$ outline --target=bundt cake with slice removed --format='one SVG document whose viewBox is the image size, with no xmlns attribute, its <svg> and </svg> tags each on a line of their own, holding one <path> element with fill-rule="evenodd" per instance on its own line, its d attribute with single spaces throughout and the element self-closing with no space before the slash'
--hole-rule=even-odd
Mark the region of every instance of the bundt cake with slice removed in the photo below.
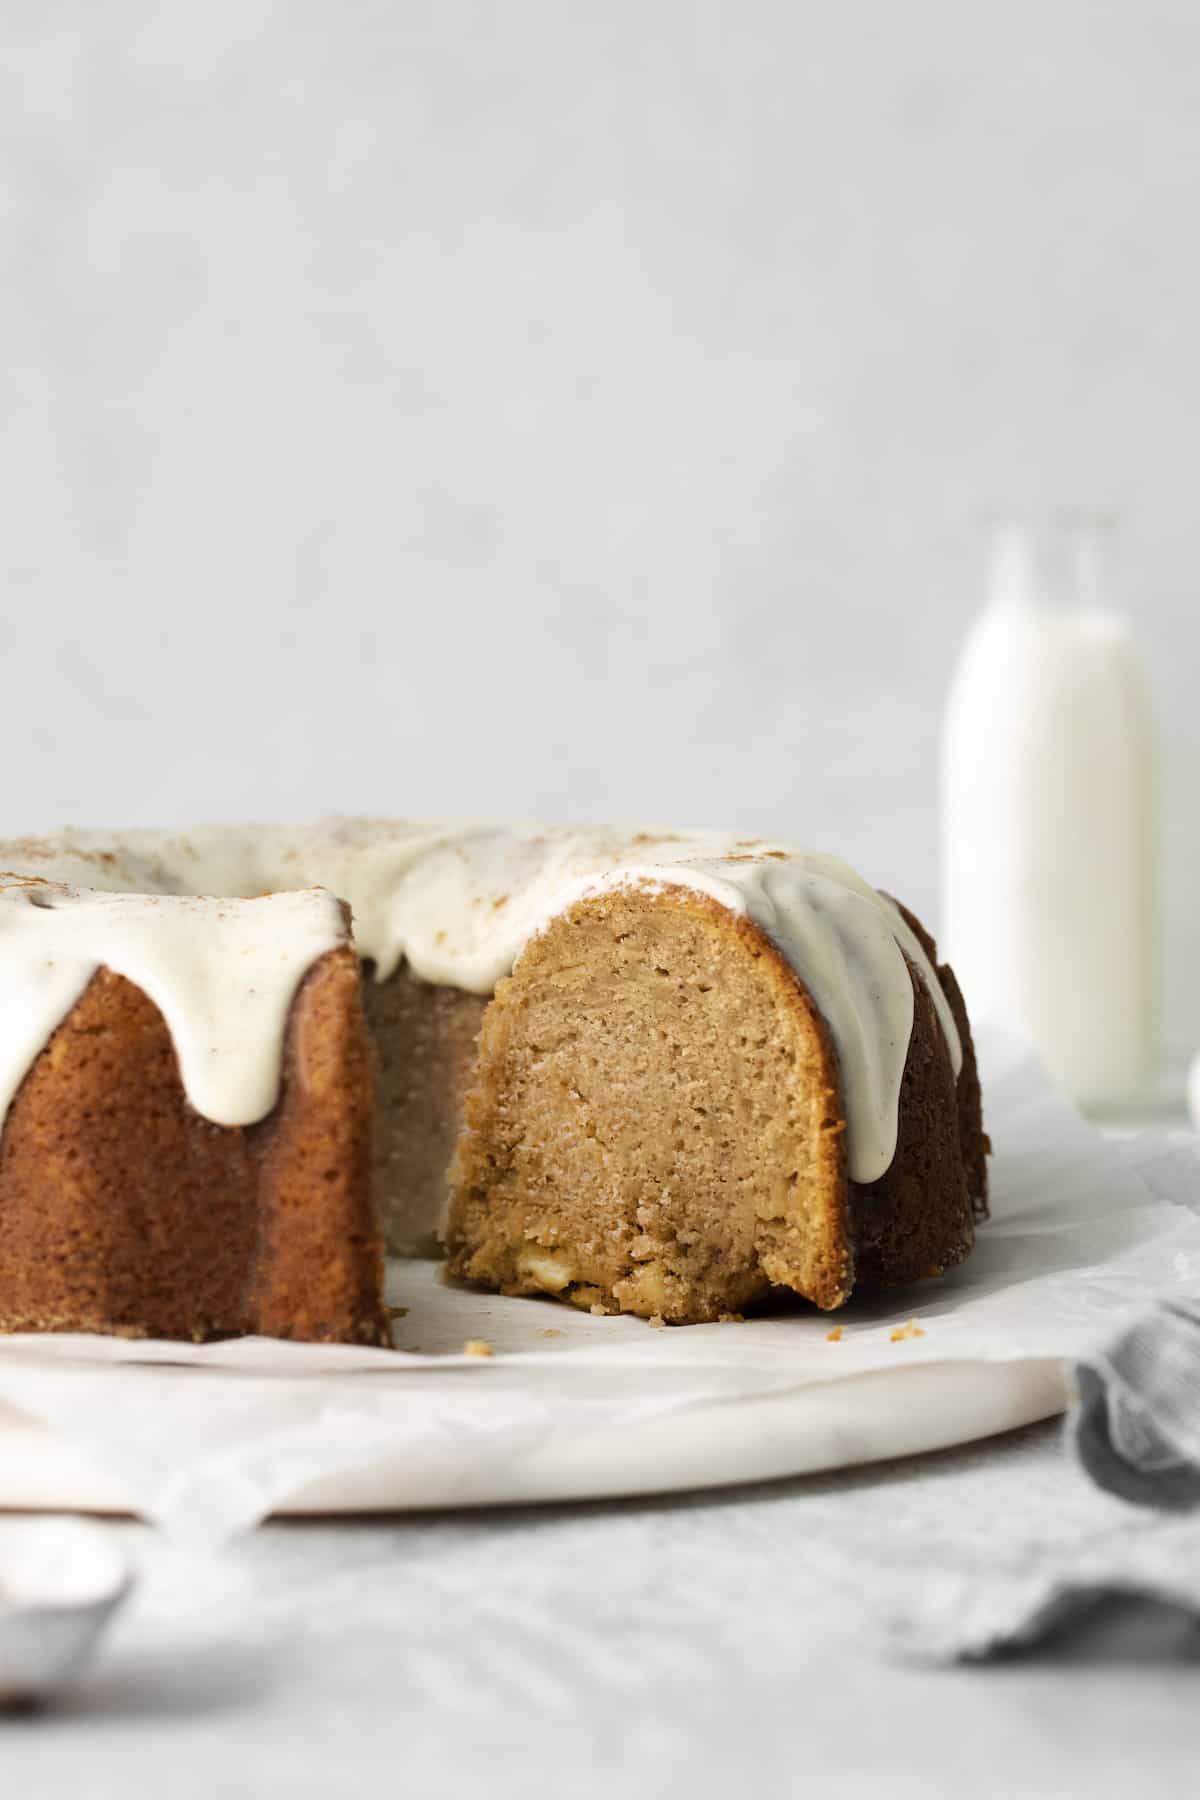
<svg viewBox="0 0 1200 1800">
<path fill-rule="evenodd" d="M 932 945 L 912 919 L 832 860 L 770 855 L 621 872 L 592 886 L 529 943 L 487 1012 L 454 1171 L 448 1242 L 451 1274 L 510 1293 L 551 1293 L 580 1306 L 681 1323 L 721 1319 L 784 1287 L 829 1310 L 842 1305 L 858 1282 L 901 1283 L 939 1272 L 968 1255 L 986 1188 L 973 1048 L 957 989 L 946 995 L 932 965 Z"/>
<path fill-rule="evenodd" d="M 0 986 L 0 1330 L 101 1330 L 200 1338 L 255 1332 L 320 1340 L 387 1343 L 380 1236 L 396 1253 L 435 1253 L 446 1234 L 447 1169 L 453 1155 L 450 1271 L 475 1283 L 683 1322 L 740 1310 L 775 1286 L 836 1307 L 856 1284 L 907 1281 L 965 1256 L 987 1191 L 979 1091 L 962 997 L 917 921 L 835 860 L 732 834 L 572 830 L 533 825 L 335 820 L 316 827 L 64 834 L 0 844 Z"/>
</svg>

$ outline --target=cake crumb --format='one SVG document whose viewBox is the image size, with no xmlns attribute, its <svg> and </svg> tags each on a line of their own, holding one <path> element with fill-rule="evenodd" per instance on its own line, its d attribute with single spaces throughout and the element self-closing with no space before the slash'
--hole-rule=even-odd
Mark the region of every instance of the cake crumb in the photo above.
<svg viewBox="0 0 1200 1800">
<path fill-rule="evenodd" d="M 405 1318 L 408 1314 L 410 1308 L 403 1306 L 389 1306 L 387 1310 L 390 1318 L 394 1319 Z"/>
<path fill-rule="evenodd" d="M 832 1329 L 826 1333 L 826 1342 L 835 1343 L 842 1341 L 843 1335 L 843 1331 L 840 1326 Z"/>
<path fill-rule="evenodd" d="M 543 1338 L 556 1338 L 562 1336 L 563 1332 L 558 1328 L 544 1328 L 539 1330 L 539 1336 Z"/>
<path fill-rule="evenodd" d="M 486 1358 L 494 1356 L 493 1346 L 485 1339 L 472 1338 L 465 1341 L 463 1348 L 463 1353 L 470 1356 Z"/>
<path fill-rule="evenodd" d="M 921 1338 L 926 1335 L 924 1329 L 914 1320 L 910 1320 L 903 1325 L 893 1329 L 890 1334 L 890 1341 L 894 1343 L 905 1340 Z"/>
<path fill-rule="evenodd" d="M 590 1315 L 594 1317 L 605 1317 L 609 1316 L 608 1309 L 601 1302 L 595 1302 L 590 1305 L 588 1309 Z"/>
<path fill-rule="evenodd" d="M 739 1323 L 744 1322 L 744 1315 L 739 1312 L 723 1312 L 718 1317 L 717 1322 L 721 1324 L 730 1323 Z"/>
<path fill-rule="evenodd" d="M 654 1329 L 662 1329 L 666 1323 L 661 1313 L 656 1312 L 649 1317 L 648 1322 L 649 1326 Z"/>
</svg>

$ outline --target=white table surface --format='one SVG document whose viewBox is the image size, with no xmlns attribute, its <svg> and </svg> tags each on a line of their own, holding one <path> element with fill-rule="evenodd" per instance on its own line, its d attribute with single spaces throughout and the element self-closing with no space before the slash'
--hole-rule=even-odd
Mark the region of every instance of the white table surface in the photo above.
<svg viewBox="0 0 1200 1800">
<path fill-rule="evenodd" d="M 106 1523 L 142 1569 L 140 1586 L 80 1687 L 44 1715 L 0 1719 L 0 1791 L 39 1800 L 242 1800 L 398 1793 L 407 1799 L 638 1796 L 735 1791 L 919 1800 L 1189 1794 L 1200 1779 L 1200 1632 L 1181 1617 L 1135 1609 L 1107 1612 L 1034 1656 L 966 1669 L 923 1668 L 895 1648 L 876 1571 L 907 1567 L 934 1581 L 949 1562 L 1011 1568 L 1109 1529 L 1131 1510 L 1092 1488 L 1063 1456 L 1055 1423 L 965 1449 L 861 1470 L 696 1496 L 450 1515 L 270 1524 L 211 1556 L 176 1550 L 136 1523 Z"/>
<path fill-rule="evenodd" d="M 782 1794 L 818 1787 L 834 1796 L 1114 1796 L 1194 1792 L 1200 1735 L 1196 1690 L 1200 1641 L 1180 1620 L 1133 1613 L 1076 1633 L 1036 1659 L 947 1671 L 900 1662 L 884 1643 L 862 1546 L 876 1542 L 935 1571 L 945 1544 L 995 1544 L 1009 1558 L 1025 1543 L 1067 1542 L 1108 1522 L 1121 1505 L 1091 1489 L 1059 1453 L 1057 1428 L 1038 1426 L 986 1446 L 876 1469 L 697 1498 L 381 1521 L 269 1525 L 213 1559 L 167 1549 L 139 1525 L 111 1525 L 143 1565 L 142 1587 L 76 1694 L 48 1714 L 0 1723 L 4 1791 L 48 1800 L 335 1795 L 378 1792 L 410 1796 L 655 1795 L 746 1787 Z"/>
</svg>

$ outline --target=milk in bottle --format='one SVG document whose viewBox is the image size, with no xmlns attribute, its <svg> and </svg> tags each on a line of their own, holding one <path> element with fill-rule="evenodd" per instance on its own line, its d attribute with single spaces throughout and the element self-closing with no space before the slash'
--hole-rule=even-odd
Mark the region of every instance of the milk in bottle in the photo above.
<svg viewBox="0 0 1200 1800">
<path fill-rule="evenodd" d="M 1131 629 L 1107 593 L 1108 527 L 1102 519 L 1062 515 L 1043 522 L 1008 520 L 993 529 L 989 598 L 967 639 L 954 677 L 945 715 L 942 749 L 943 946 L 975 1014 L 994 1007 L 1013 1015 L 1027 1028 L 1051 1070 L 1081 1105 L 1102 1109 L 1134 1100 L 1150 1077 L 1155 1023 L 1152 761 L 1148 713 Z"/>
</svg>

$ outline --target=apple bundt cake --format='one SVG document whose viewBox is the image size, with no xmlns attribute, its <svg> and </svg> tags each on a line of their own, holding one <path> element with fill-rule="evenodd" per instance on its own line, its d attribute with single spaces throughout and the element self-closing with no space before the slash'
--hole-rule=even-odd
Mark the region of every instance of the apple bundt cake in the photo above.
<svg viewBox="0 0 1200 1800">
<path fill-rule="evenodd" d="M 81 1330 L 196 1339 L 255 1333 L 312 1340 L 388 1343 L 382 1253 L 447 1254 L 450 1275 L 509 1293 L 548 1293 L 585 1307 L 683 1323 L 727 1317 L 781 1287 L 830 1310 L 859 1286 L 912 1281 L 962 1260 L 986 1205 L 985 1139 L 968 1021 L 955 981 L 916 919 L 834 859 L 726 834 L 622 833 L 515 825 L 334 821 L 312 828 L 61 834 L 0 844 L 0 1047 L 0 1331 Z"/>
</svg>

